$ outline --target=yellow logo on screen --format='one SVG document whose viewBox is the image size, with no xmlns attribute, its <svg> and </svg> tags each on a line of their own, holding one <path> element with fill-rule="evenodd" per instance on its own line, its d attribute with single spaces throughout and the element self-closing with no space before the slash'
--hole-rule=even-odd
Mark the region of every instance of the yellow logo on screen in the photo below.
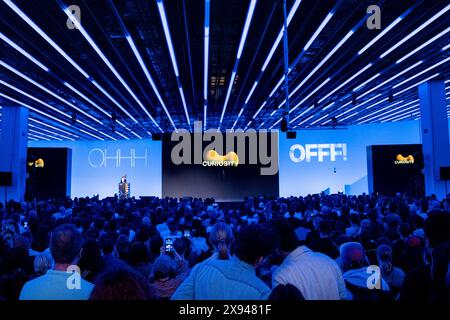
<svg viewBox="0 0 450 320">
<path fill-rule="evenodd" d="M 206 154 L 205 161 L 203 161 L 202 165 L 205 166 L 232 166 L 237 167 L 239 163 L 239 159 L 237 153 L 233 152 L 232 151 L 223 156 L 220 155 L 217 151 L 213 150 L 209 150 Z"/>
<path fill-rule="evenodd" d="M 33 167 L 33 166 L 37 168 L 43 168 L 44 166 L 44 160 L 40 158 L 35 161 L 29 161 L 28 164 L 29 167 Z"/>
<path fill-rule="evenodd" d="M 396 161 L 393 162 L 396 164 L 414 164 L 414 157 L 411 155 L 407 155 L 409 156 L 405 157 L 401 154 L 398 154 L 396 157 Z"/>
</svg>

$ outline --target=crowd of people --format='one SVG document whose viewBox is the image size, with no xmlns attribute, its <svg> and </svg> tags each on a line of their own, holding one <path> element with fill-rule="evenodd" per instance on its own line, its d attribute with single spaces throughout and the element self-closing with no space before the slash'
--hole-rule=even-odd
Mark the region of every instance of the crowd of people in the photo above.
<svg viewBox="0 0 450 320">
<path fill-rule="evenodd" d="M 218 203 L 211 199 L 132 198 L 121 200 L 117 198 L 81 198 L 0 204 L 1 237 L 0 242 L 0 299 L 11 300 L 152 300 L 240 300 L 448 300 L 450 296 L 450 196 L 440 201 L 435 196 L 418 199 L 399 194 L 395 196 L 369 195 L 352 196 L 323 194 L 284 198 L 250 197 L 239 203 Z"/>
</svg>

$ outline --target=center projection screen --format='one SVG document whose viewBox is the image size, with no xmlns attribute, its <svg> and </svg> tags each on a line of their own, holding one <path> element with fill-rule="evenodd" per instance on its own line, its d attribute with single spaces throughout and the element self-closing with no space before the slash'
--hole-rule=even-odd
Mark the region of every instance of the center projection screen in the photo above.
<svg viewBox="0 0 450 320">
<path fill-rule="evenodd" d="M 211 197 L 219 201 L 240 201 L 249 196 L 262 196 L 275 197 L 279 195 L 278 156 L 278 132 L 268 133 L 216 133 L 211 134 L 215 137 L 208 138 L 208 134 L 194 133 L 172 141 L 172 135 L 168 134 L 163 136 L 162 153 L 162 197 L 198 197 L 204 198 Z M 207 153 L 214 148 L 215 153 Z"/>
</svg>

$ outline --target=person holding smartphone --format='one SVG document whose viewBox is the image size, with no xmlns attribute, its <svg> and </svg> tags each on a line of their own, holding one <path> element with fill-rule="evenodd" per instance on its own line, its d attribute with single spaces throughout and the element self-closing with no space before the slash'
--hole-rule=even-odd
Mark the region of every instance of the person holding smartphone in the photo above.
<svg viewBox="0 0 450 320">
<path fill-rule="evenodd" d="M 185 274 L 176 274 L 176 261 L 166 254 L 163 254 L 155 260 L 153 267 L 153 275 L 150 279 L 150 286 L 153 292 L 157 299 L 162 300 L 166 300 L 170 298 L 179 286 L 184 280 L 186 276 Z M 175 250 L 171 251 L 174 252 Z"/>
</svg>

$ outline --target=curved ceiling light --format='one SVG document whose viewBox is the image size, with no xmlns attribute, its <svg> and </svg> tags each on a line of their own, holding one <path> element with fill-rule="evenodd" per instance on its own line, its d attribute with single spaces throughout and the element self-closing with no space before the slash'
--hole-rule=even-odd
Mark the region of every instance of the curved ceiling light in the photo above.
<svg viewBox="0 0 450 320">
<path fill-rule="evenodd" d="M 294 123 L 294 122 L 305 114 L 307 113 L 315 107 L 313 106 L 311 106 L 305 110 L 301 113 L 291 120 L 290 121 L 289 123 Z"/>
<path fill-rule="evenodd" d="M 120 74 L 103 53 L 78 20 L 70 10 L 60 1 L 58 1 L 62 9 L 66 14 L 67 16 L 75 26 L 78 31 L 82 34 L 85 39 L 91 46 L 97 54 L 116 77 L 123 86 L 133 98 L 140 107 L 158 129 L 162 132 L 162 130 L 159 125 L 151 115 L 147 109 L 139 99 Z"/>
<path fill-rule="evenodd" d="M 358 52 L 358 55 L 362 54 L 365 51 L 389 31 L 409 14 L 413 10 L 415 6 L 413 6 L 406 11 L 398 18 L 392 23 L 381 33 Z M 433 21 L 449 10 L 450 5 L 449 5 L 434 16 L 425 23 L 406 38 L 401 41 L 403 43 L 427 26 Z M 447 31 L 444 31 L 439 34 L 428 41 L 411 53 L 406 56 L 400 60 L 400 62 L 407 58 L 424 47 L 428 45 L 432 42 L 443 36 Z M 300 88 L 318 69 L 329 56 L 327 56 L 319 64 L 294 90 L 291 94 L 296 93 L 294 92 Z M 349 32 L 333 50 L 339 48 L 346 40 L 351 35 L 352 31 L 356 30 L 358 26 L 356 26 L 353 30 Z M 377 74 L 363 84 L 357 87 L 358 90 L 371 80 L 376 78 L 380 75 Z M 325 97 L 321 98 L 320 103 L 337 91 L 336 89 L 331 92 L 333 93 L 328 93 Z M 373 64 L 370 64 L 356 73 L 359 75 L 365 70 Z M 380 87 L 381 85 L 368 91 L 358 98 L 362 97 L 376 89 Z M 349 82 L 356 77 L 352 76 L 345 83 Z M 397 45 L 402 45 L 397 43 L 395 46 L 390 49 L 395 49 L 394 47 L 398 47 Z M 379 59 L 383 58 L 386 55 L 381 55 Z M 342 83 L 338 88 L 342 88 Z M 389 81 L 393 79 L 391 78 Z"/>
<path fill-rule="evenodd" d="M 210 19 L 210 0 L 205 0 L 205 10 L 204 33 L 204 86 L 203 84 L 204 105 L 203 126 L 206 130 L 207 111 L 208 105 L 208 82 L 209 84 L 208 78 L 209 56 L 209 51 Z"/>
<path fill-rule="evenodd" d="M 244 45 L 246 40 L 252 19 L 256 4 L 257 0 L 251 0 L 247 14 L 245 22 L 243 31 L 241 37 L 237 54 L 236 60 L 231 76 L 222 111 L 221 116 L 219 122 L 219 129 L 222 124 L 226 109 L 229 100 L 236 75 Z"/>
<path fill-rule="evenodd" d="M 255 81 L 245 101 L 243 108 L 246 106 L 253 94 L 263 74 L 271 60 L 283 36 L 284 30 L 284 24 L 281 28 L 275 41 L 273 44 L 268 56 L 267 56 Z M 296 12 L 302 1 L 303 0 L 296 0 L 289 12 L 286 23 L 288 28 Z M 238 120 L 240 116 L 239 114 L 233 126 L 234 127 Z M 284 75 L 282 79 L 277 86 L 281 85 L 281 84 L 284 79 Z M 332 14 L 327 16 L 328 20 L 332 18 Z M 310 46 L 312 42 L 311 40 L 305 47 Z M 254 118 L 256 116 L 256 115 L 252 117 Z"/>
<path fill-rule="evenodd" d="M 420 72 L 415 74 L 411 77 L 393 86 L 392 88 L 395 89 L 412 80 L 418 77 L 435 68 L 445 63 L 450 61 L 450 57 L 447 58 L 427 68 Z"/>
<path fill-rule="evenodd" d="M 0 65 L 32 84 L 37 87 L 44 91 L 55 98 L 65 103 L 71 107 L 97 123 L 103 125 L 103 123 L 99 120 L 83 110 L 69 101 L 61 97 L 45 87 L 24 74 L 3 61 L 1 59 L 0 61 Z"/>
<path fill-rule="evenodd" d="M 68 140 L 74 141 L 76 140 L 72 138 L 55 132 L 53 132 L 47 129 L 45 129 L 31 123 L 29 123 L 28 126 L 33 128 L 37 130 L 40 130 L 44 132 L 52 135 L 61 137 Z"/>
<path fill-rule="evenodd" d="M 7 95 L 0 92 L 0 96 L 1 96 L 20 105 L 24 106 L 33 111 L 40 114 L 45 116 L 53 120 L 61 123 L 69 127 L 71 126 L 71 124 L 67 122 L 48 114 L 25 103 Z M 77 120 L 77 122 L 85 126 L 93 131 L 100 132 L 100 131 L 93 127 L 79 120 Z M 32 100 L 38 101 L 41 103 L 39 99 L 36 98 Z M 82 132 L 86 132 L 81 128 L 77 130 L 79 130 Z M 71 117 L 66 114 L 63 113 L 66 117 Z M 48 104 L 44 103 L 44 105 L 49 106 Z M 52 106 L 52 110 L 54 110 L 53 108 Z M 92 133 L 91 136 L 93 136 Z"/>
<path fill-rule="evenodd" d="M 421 25 L 408 35 L 404 37 L 398 42 L 393 46 L 382 54 L 381 53 L 380 58 L 383 58 L 395 50 L 399 47 L 404 43 L 421 31 L 433 22 L 446 13 L 450 10 L 450 4 L 449 4 Z"/>
<path fill-rule="evenodd" d="M 18 15 L 56 50 L 63 57 L 76 69 L 85 77 L 89 79 L 92 84 L 93 84 L 103 93 L 121 110 L 137 124 L 139 124 L 139 122 L 122 106 L 102 87 L 91 77 L 63 50 L 41 29 L 22 11 L 10 0 L 4 0 L 5 5 L 6 4 Z M 28 57 L 25 53 L 24 55 Z"/>
<path fill-rule="evenodd" d="M 189 128 L 191 125 L 190 120 L 188 112 L 180 77 L 176 58 L 170 33 L 170 31 L 166 15 L 164 7 L 163 0 L 157 0 L 157 4 L 162 23 L 169 52 L 171 58 L 172 64 L 175 74 L 179 91 L 184 109 L 187 121 Z"/>
<path fill-rule="evenodd" d="M 29 121 L 31 121 L 47 127 L 52 129 L 53 130 L 59 131 L 67 135 L 68 135 L 72 136 L 76 138 L 80 138 L 79 136 L 69 132 L 53 126 L 39 120 L 35 119 L 31 117 L 29 117 Z"/>
<path fill-rule="evenodd" d="M 89 79 L 89 75 L 69 56 L 41 29 L 22 11 L 10 0 L 2 0 L 6 4 L 17 14 L 31 27 L 42 37 L 56 50 L 74 67 L 85 77 Z"/>
<path fill-rule="evenodd" d="M 380 39 L 388 32 L 404 19 L 412 11 L 414 7 L 412 7 L 407 10 L 400 16 L 396 19 L 387 27 L 381 32 L 365 46 L 356 54 L 360 55 L 362 54 Z"/>
<path fill-rule="evenodd" d="M 92 105 L 109 118 L 112 118 L 112 115 L 106 111 L 88 97 L 82 93 L 70 84 L 68 82 L 64 82 L 64 85 L 70 89 L 74 92 Z M 131 130 L 119 120 L 116 120 L 117 123 L 125 129 L 131 132 Z M 115 133 L 119 134 L 118 132 Z M 124 136 L 122 135 L 121 135 L 122 137 Z"/>
<path fill-rule="evenodd" d="M 71 127 L 70 123 L 64 121 L 60 119 L 46 113 L 27 104 L 14 98 L 0 92 L 0 96 L 14 102 L 31 110 L 55 121 L 63 124 L 68 127 Z M 105 140 L 99 137 L 88 132 L 82 129 L 78 129 L 82 132 L 93 137 L 97 138 L 101 140 Z M 98 131 L 94 128 L 93 127 L 94 131 Z"/>
<path fill-rule="evenodd" d="M 170 114 L 155 84 L 145 63 L 142 58 L 141 54 L 137 48 L 133 39 L 122 19 L 114 4 L 112 0 L 110 0 L 109 3 L 121 27 L 127 41 L 147 79 L 151 86 L 167 116 L 170 122 L 176 131 L 176 127 Z"/>
<path fill-rule="evenodd" d="M 16 50 L 45 71 L 49 73 L 49 69 L 44 65 L 36 59 L 30 54 L 24 50 L 19 46 L 7 37 L 2 33 L 0 31 L 0 39 L 1 39 L 7 43 Z"/>
<path fill-rule="evenodd" d="M 156 95 L 167 116 L 168 117 L 171 124 L 174 128 L 175 130 L 177 129 L 175 124 L 157 88 L 150 74 L 148 69 L 143 60 L 130 34 L 129 33 L 126 37 L 127 41 L 129 44 L 142 69 L 145 75 Z"/>
<path fill-rule="evenodd" d="M 444 30 L 427 41 L 409 53 L 400 59 L 396 61 L 397 64 L 400 63 L 416 53 L 433 42 L 437 40 L 442 37 L 449 32 L 450 32 L 450 27 L 449 27 Z"/>
</svg>

